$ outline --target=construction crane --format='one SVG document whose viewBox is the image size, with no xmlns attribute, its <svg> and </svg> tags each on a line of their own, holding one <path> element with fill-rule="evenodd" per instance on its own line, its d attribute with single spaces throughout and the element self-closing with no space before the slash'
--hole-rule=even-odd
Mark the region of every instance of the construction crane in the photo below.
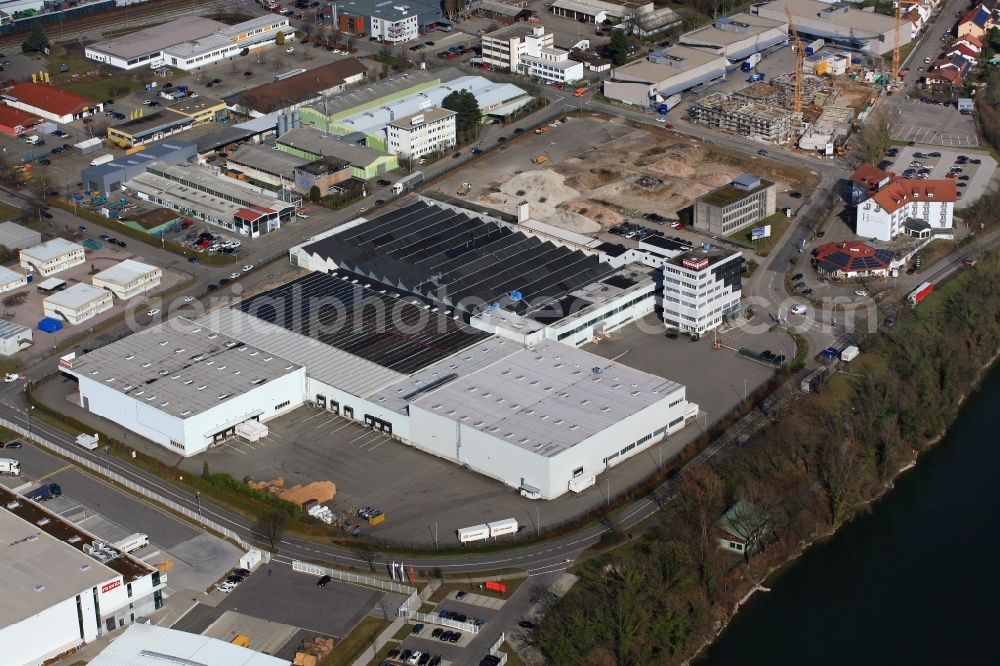
<svg viewBox="0 0 1000 666">
<path fill-rule="evenodd" d="M 920 5 L 919 0 L 896 0 L 895 17 L 894 44 L 892 60 L 892 81 L 899 81 L 899 73 L 901 66 L 900 43 L 900 34 L 903 10 L 903 5 Z"/>
<path fill-rule="evenodd" d="M 793 105 L 794 114 L 801 117 L 802 105 L 803 71 L 804 66 L 805 48 L 798 34 L 794 24 L 790 10 L 786 5 L 785 10 L 789 25 L 789 29 L 793 37 L 795 44 L 796 55 L 795 74 L 795 81 Z"/>
</svg>

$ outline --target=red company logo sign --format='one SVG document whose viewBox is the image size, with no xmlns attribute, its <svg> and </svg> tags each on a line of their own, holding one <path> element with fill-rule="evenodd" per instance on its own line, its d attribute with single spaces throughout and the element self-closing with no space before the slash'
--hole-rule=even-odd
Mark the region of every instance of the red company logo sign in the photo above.
<svg viewBox="0 0 1000 666">
<path fill-rule="evenodd" d="M 106 593 L 122 585 L 120 580 L 115 580 L 110 582 L 103 585 L 101 589 L 101 594 Z"/>
<path fill-rule="evenodd" d="M 72 369 L 73 365 L 73 359 L 65 358 L 61 358 L 59 361 L 59 366 L 65 368 Z"/>
</svg>

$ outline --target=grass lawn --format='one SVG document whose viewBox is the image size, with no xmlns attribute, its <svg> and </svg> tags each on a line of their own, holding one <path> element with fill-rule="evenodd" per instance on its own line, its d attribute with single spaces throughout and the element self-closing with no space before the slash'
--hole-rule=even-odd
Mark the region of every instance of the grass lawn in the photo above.
<svg viewBox="0 0 1000 666">
<path fill-rule="evenodd" d="M 513 649 L 505 642 L 500 647 L 500 651 L 505 652 L 508 657 L 506 664 L 509 666 L 525 666 L 524 663 Z"/>
<path fill-rule="evenodd" d="M 102 101 L 106 99 L 116 99 L 128 94 L 143 90 L 144 84 L 139 74 L 107 71 L 103 74 L 95 62 L 84 57 L 78 46 L 72 45 L 68 47 L 56 45 L 48 58 L 47 67 L 52 83 L 74 92 Z M 164 79 L 157 79 L 158 85 L 170 80 L 175 80 L 177 76 L 171 76 Z M 61 74 L 59 67 L 64 64 L 68 66 L 68 71 Z"/>
<path fill-rule="evenodd" d="M 498 592 L 486 589 L 480 589 L 480 583 L 471 583 L 447 582 L 443 584 L 433 593 L 429 599 L 432 602 L 438 602 L 444 599 L 452 590 L 470 592 L 486 596 L 507 599 L 515 592 L 527 578 L 518 578 L 500 581 L 507 586 L 507 592 Z"/>
<path fill-rule="evenodd" d="M 779 240 L 787 228 L 791 218 L 786 217 L 784 213 L 780 212 L 776 212 L 768 217 L 746 228 L 728 236 L 730 239 L 743 242 L 752 243 L 755 248 L 755 253 L 761 256 L 766 256 Z M 771 235 L 767 238 L 757 241 L 751 241 L 751 233 L 753 228 L 764 226 L 771 225 Z"/>
<path fill-rule="evenodd" d="M 923 273 L 939 261 L 952 253 L 956 248 L 955 242 L 948 240 L 934 240 L 916 254 L 921 258 L 921 266 L 917 271 L 918 274 Z"/>
<path fill-rule="evenodd" d="M 374 639 L 390 624 L 383 620 L 369 616 L 364 618 L 342 641 L 336 644 L 331 652 L 324 660 L 320 662 L 321 666 L 349 666 L 360 657 L 365 650 L 370 650 Z"/>
<path fill-rule="evenodd" d="M 5 220 L 15 219 L 25 213 L 23 210 L 0 202 L 0 219 Z"/>
</svg>

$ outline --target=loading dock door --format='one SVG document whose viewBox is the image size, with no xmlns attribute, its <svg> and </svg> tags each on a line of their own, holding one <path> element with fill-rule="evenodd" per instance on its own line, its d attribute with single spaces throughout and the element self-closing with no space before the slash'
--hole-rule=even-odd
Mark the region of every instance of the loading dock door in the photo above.
<svg viewBox="0 0 1000 666">
<path fill-rule="evenodd" d="M 326 396 L 317 393 L 316 398 L 316 403 L 319 408 L 325 409 L 327 405 L 327 401 Z"/>
<path fill-rule="evenodd" d="M 329 403 L 329 410 L 335 413 L 335 414 L 339 414 L 340 412 L 339 402 L 332 399 Z"/>
<path fill-rule="evenodd" d="M 349 406 L 345 406 L 343 409 L 343 415 L 348 418 L 353 419 L 354 415 L 353 408 Z"/>
</svg>

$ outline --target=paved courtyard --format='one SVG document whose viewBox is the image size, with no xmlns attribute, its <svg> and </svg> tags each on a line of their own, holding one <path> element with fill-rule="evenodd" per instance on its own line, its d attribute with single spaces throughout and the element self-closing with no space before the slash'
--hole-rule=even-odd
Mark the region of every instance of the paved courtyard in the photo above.
<svg viewBox="0 0 1000 666">
<path fill-rule="evenodd" d="M 896 117 L 890 118 L 893 124 L 892 139 L 920 144 L 957 148 L 979 147 L 973 115 L 961 115 L 954 106 L 943 106 L 935 104 L 926 104 L 914 99 L 902 101 L 898 108 Z"/>
</svg>

